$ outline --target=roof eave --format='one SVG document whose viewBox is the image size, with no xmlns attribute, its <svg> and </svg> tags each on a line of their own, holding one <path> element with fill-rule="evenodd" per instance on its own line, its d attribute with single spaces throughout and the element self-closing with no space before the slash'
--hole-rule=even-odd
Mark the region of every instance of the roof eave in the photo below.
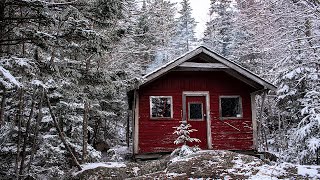
<svg viewBox="0 0 320 180">
<path fill-rule="evenodd" d="M 265 89 L 267 89 L 275 91 L 278 88 L 272 84 L 261 78 L 257 75 L 246 69 L 236 63 L 229 60 L 213 52 L 208 48 L 204 46 L 199 46 L 199 47 L 193 50 L 188 52 L 172 61 L 171 61 L 164 65 L 158 68 L 144 76 L 143 77 L 144 80 L 142 82 L 139 86 L 141 86 L 147 84 L 156 79 L 164 75 L 174 68 L 181 64 L 182 63 L 196 56 L 202 52 L 215 59 L 226 65 L 232 69 L 233 69 L 243 76 L 244 76 L 261 85 Z"/>
</svg>

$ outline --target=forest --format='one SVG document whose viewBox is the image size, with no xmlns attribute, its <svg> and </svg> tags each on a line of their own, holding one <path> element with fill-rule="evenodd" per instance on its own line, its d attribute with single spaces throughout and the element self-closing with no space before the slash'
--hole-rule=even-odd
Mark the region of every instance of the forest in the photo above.
<svg viewBox="0 0 320 180">
<path fill-rule="evenodd" d="M 205 46 L 248 69 L 277 86 L 278 90 L 269 93 L 263 103 L 261 98 L 256 99 L 258 108 L 259 124 L 260 149 L 277 155 L 280 161 L 298 164 L 320 165 L 320 0 L 272 0 L 268 1 L 252 0 L 210 0 L 209 18 L 202 38 L 197 38 L 195 30 L 197 23 L 193 16 L 189 0 L 182 0 L 179 4 L 164 0 L 0 0 L 0 95 L 1 99 L 0 118 L 0 179 L 24 179 L 29 176 L 39 180 L 53 177 L 62 178 L 68 176 L 71 168 L 87 162 L 98 162 L 107 159 L 111 161 L 123 161 L 131 158 L 118 155 L 114 149 L 124 147 L 131 144 L 131 136 L 130 129 L 127 125 L 131 115 L 129 109 L 127 93 L 139 84 L 147 72 L 201 45 Z"/>
</svg>

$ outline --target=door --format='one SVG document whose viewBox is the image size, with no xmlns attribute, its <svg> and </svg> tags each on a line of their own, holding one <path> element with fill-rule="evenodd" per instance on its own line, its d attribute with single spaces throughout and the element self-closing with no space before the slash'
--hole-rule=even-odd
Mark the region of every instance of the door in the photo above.
<svg viewBox="0 0 320 180">
<path fill-rule="evenodd" d="M 198 131 L 191 132 L 190 135 L 191 138 L 197 138 L 201 140 L 201 142 L 199 143 L 188 143 L 189 146 L 197 145 L 202 149 L 208 149 L 207 140 L 207 117 L 206 96 L 186 96 L 185 106 L 186 108 L 186 117 L 187 123 L 188 123 L 192 126 L 191 129 L 195 129 Z"/>
</svg>

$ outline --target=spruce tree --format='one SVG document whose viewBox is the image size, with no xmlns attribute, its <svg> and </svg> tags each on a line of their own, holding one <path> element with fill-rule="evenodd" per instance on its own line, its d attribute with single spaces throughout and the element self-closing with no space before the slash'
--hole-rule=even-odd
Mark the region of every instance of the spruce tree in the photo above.
<svg viewBox="0 0 320 180">
<path fill-rule="evenodd" d="M 204 44 L 210 48 L 214 51 L 223 56 L 227 57 L 231 56 L 235 45 L 234 46 L 236 35 L 234 29 L 235 12 L 231 5 L 232 0 L 211 0 L 209 12 L 210 20 L 206 23 L 206 27 L 203 40 Z"/>
<path fill-rule="evenodd" d="M 175 4 L 170 2 L 166 0 L 151 0 L 149 1 L 144 1 L 143 4 L 140 17 L 138 19 L 138 26 L 137 31 L 138 33 L 136 38 L 137 42 L 141 42 L 140 46 L 144 48 L 144 51 L 142 51 L 145 62 L 147 66 L 150 65 L 149 69 L 156 67 L 168 61 L 172 56 L 175 50 L 172 45 L 172 40 L 175 34 L 175 21 L 174 17 L 176 12 L 175 9 Z"/>
<path fill-rule="evenodd" d="M 177 21 L 176 26 L 176 32 L 174 40 L 174 45 L 176 50 L 175 54 L 179 55 L 188 51 L 194 46 L 197 44 L 197 40 L 195 36 L 195 29 L 197 24 L 195 20 L 192 16 L 192 7 L 191 9 L 189 0 L 183 0 L 181 3 L 182 8 L 178 12 L 179 16 L 176 21 Z"/>
</svg>

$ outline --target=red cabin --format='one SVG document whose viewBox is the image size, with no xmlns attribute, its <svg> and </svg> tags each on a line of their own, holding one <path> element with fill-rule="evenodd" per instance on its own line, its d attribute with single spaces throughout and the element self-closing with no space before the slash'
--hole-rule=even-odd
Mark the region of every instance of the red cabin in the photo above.
<svg viewBox="0 0 320 180">
<path fill-rule="evenodd" d="M 183 121 L 191 124 L 193 129 L 199 130 L 190 135 L 201 140 L 200 148 L 205 149 L 236 150 L 255 150 L 257 146 L 257 128 L 255 104 L 255 96 L 259 93 L 270 90 L 276 90 L 275 86 L 267 82 L 256 75 L 235 63 L 211 51 L 207 47 L 200 46 L 194 50 L 174 60 L 144 76 L 144 80 L 134 92 L 133 109 L 134 114 L 133 119 L 133 151 L 135 155 L 151 153 L 169 152 L 178 147 L 173 142 L 177 137 L 173 134 L 175 125 L 177 126 Z"/>
</svg>

